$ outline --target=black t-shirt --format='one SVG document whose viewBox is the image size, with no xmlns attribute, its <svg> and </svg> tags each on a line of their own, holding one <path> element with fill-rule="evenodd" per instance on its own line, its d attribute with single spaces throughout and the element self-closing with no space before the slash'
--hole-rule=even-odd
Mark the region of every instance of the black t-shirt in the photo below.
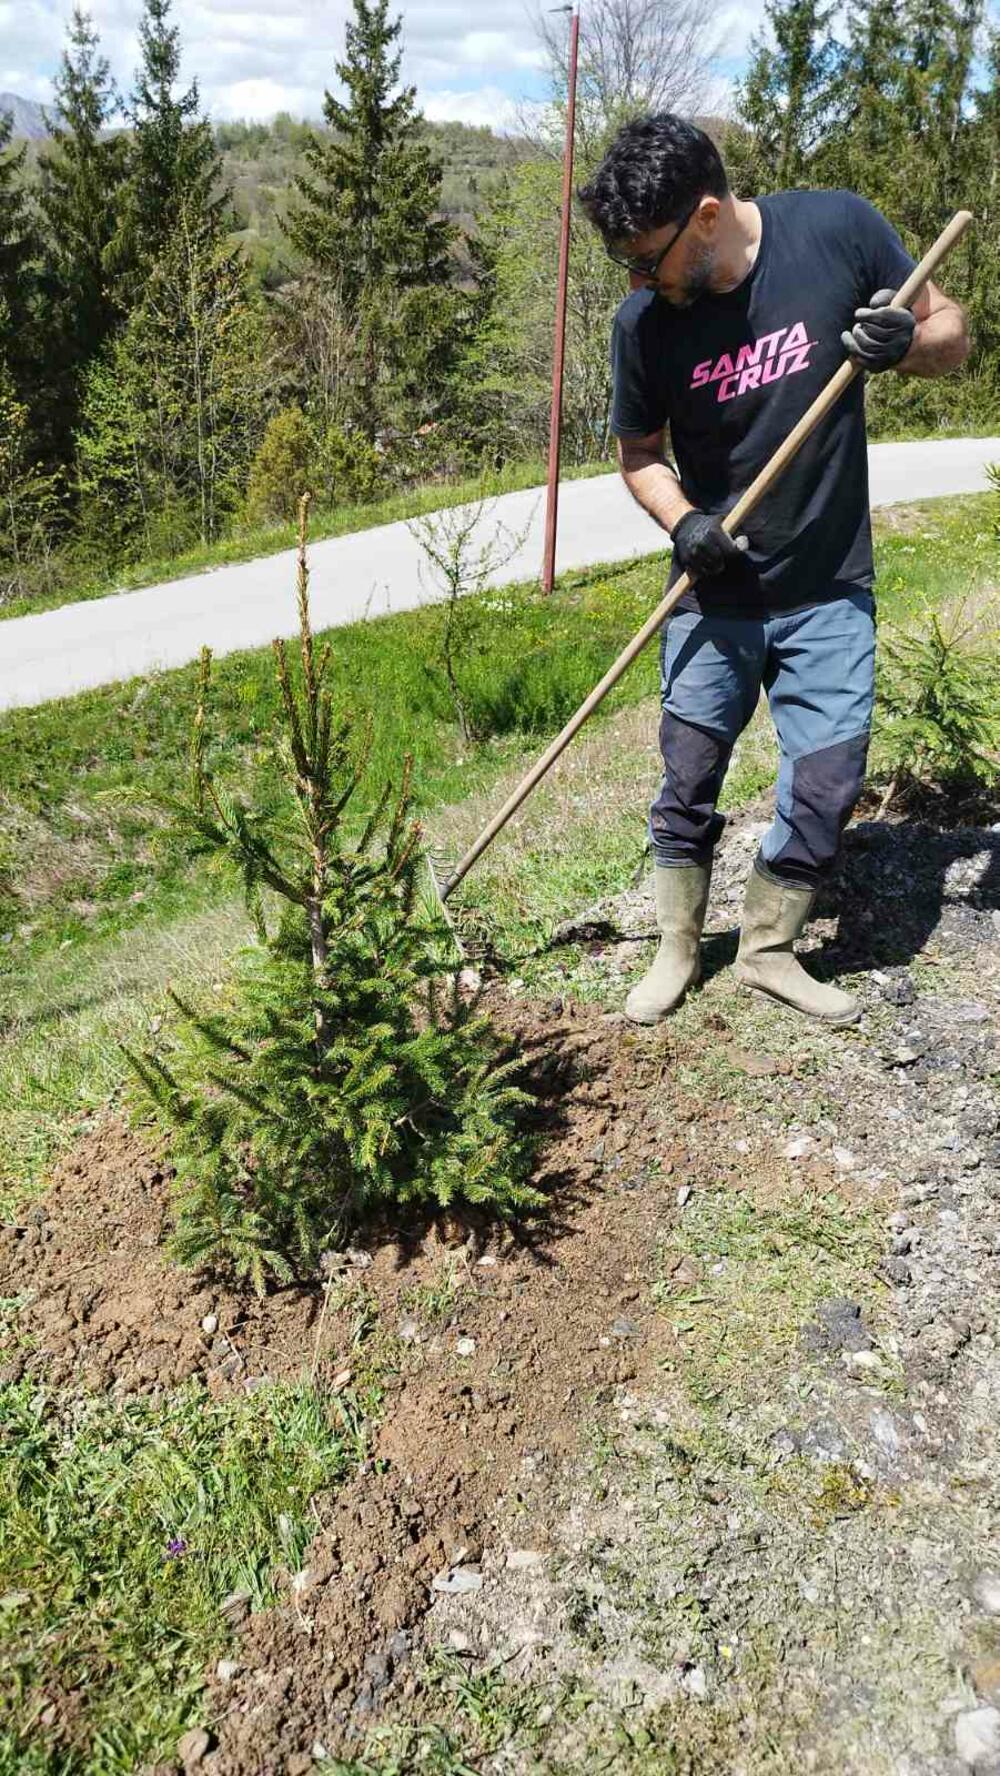
<svg viewBox="0 0 1000 1776">
<path fill-rule="evenodd" d="M 763 229 L 755 265 L 735 290 L 703 296 L 682 310 L 650 290 L 635 291 L 618 307 L 611 341 L 614 388 L 612 431 L 621 438 L 648 436 L 667 425 L 683 493 L 698 509 L 727 513 L 846 357 L 840 334 L 853 324 L 854 312 L 880 288 L 899 289 L 914 265 L 894 230 L 867 201 L 847 191 L 819 192 L 794 190 L 758 199 Z M 863 387 L 858 378 L 826 416 L 742 528 L 751 545 L 746 558 L 723 574 L 702 580 L 681 602 L 681 609 L 739 612 L 795 609 L 830 596 L 846 583 L 871 586 L 873 578 Z"/>
</svg>

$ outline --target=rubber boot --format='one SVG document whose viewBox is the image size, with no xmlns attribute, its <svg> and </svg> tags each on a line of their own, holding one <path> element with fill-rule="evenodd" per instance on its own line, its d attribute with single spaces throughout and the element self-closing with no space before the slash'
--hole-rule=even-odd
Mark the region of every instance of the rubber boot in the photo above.
<svg viewBox="0 0 1000 1776">
<path fill-rule="evenodd" d="M 815 891 L 779 883 L 754 867 L 748 884 L 735 971 L 740 983 L 782 1002 L 807 1016 L 833 1024 L 850 1024 L 857 1021 L 861 1012 L 853 999 L 840 989 L 817 981 L 806 972 L 793 953 L 793 941 L 802 934 L 815 898 Z"/>
<path fill-rule="evenodd" d="M 700 941 L 708 900 L 711 866 L 682 865 L 675 867 L 655 867 L 654 872 L 657 924 L 662 936 L 659 947 L 650 969 L 629 994 L 625 1006 L 625 1015 L 634 1023 L 653 1025 L 676 1007 L 689 987 L 700 979 Z"/>
</svg>

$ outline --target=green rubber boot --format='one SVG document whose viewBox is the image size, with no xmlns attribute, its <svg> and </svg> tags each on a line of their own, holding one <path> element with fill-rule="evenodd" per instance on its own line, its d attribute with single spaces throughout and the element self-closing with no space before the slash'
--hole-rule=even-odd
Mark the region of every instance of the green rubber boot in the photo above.
<svg viewBox="0 0 1000 1776">
<path fill-rule="evenodd" d="M 651 967 L 629 994 L 625 1004 L 625 1015 L 633 1022 L 646 1025 L 655 1024 L 676 1007 L 689 987 L 700 979 L 699 945 L 708 901 L 711 866 L 683 865 L 654 868 L 657 923 L 662 937 Z"/>
<path fill-rule="evenodd" d="M 779 883 L 754 868 L 748 884 L 735 971 L 741 984 L 769 996 L 814 1019 L 840 1025 L 856 1023 L 861 1013 L 855 1001 L 840 989 L 817 981 L 806 972 L 793 953 L 793 941 L 802 934 L 815 898 L 815 891 Z"/>
</svg>

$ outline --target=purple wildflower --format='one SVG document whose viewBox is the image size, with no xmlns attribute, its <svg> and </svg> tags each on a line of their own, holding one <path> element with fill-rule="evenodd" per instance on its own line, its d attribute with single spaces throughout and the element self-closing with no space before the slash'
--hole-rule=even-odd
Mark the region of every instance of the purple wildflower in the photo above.
<svg viewBox="0 0 1000 1776">
<path fill-rule="evenodd" d="M 174 1537 L 167 1543 L 166 1554 L 168 1558 L 181 1558 L 187 1551 L 187 1545 L 186 1540 L 182 1537 Z"/>
</svg>

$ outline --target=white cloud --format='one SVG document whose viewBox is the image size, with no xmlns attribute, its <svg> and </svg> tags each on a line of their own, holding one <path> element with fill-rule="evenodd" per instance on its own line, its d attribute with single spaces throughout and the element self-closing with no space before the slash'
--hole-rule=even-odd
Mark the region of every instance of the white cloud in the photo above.
<svg viewBox="0 0 1000 1776">
<path fill-rule="evenodd" d="M 354 10 L 347 0 L 174 0 L 174 18 L 181 32 L 184 81 L 197 78 L 203 104 L 213 115 L 266 117 L 283 108 L 313 119 L 320 115 L 324 89 L 335 84 L 335 62 L 343 55 L 345 27 Z M 422 105 L 433 119 L 458 118 L 502 128 L 516 127 L 519 110 L 536 106 L 544 91 L 544 61 L 531 21 L 532 10 L 545 0 L 396 0 L 403 19 L 404 78 L 416 85 Z M 4 70 L 0 72 L 0 88 L 45 101 L 51 100 L 51 79 L 57 68 L 73 0 L 0 0 Z M 91 13 L 120 88 L 129 92 L 138 56 L 137 30 L 142 0 L 81 0 Z M 725 56 L 722 77 L 732 75 L 762 17 L 763 0 L 720 0 Z"/>
<path fill-rule="evenodd" d="M 543 67 L 545 60 L 544 52 L 538 45 L 521 45 L 512 34 L 496 31 L 473 31 L 466 34 L 457 45 L 457 56 L 463 65 L 496 69 L 508 68 L 517 69 L 526 68 L 537 69 Z"/>
<path fill-rule="evenodd" d="M 537 101 L 512 99 L 499 88 L 485 86 L 469 90 L 442 89 L 418 95 L 424 115 L 433 122 L 457 121 L 478 127 L 488 127 L 501 133 L 514 133 L 536 120 L 545 107 Z"/>
<path fill-rule="evenodd" d="M 324 89 L 335 81 L 334 62 L 343 55 L 345 26 L 353 11 L 349 0 L 287 0 L 279 7 L 271 0 L 175 0 L 173 16 L 181 32 L 184 80 L 197 78 L 204 104 L 214 114 L 230 116 L 244 103 L 247 115 L 264 116 L 285 106 L 315 117 L 319 114 Z M 522 91 L 535 98 L 541 58 L 524 0 L 490 0 L 486 29 L 467 0 L 402 0 L 404 74 L 427 98 L 439 94 L 439 109 L 452 96 L 499 90 L 505 105 Z M 73 0 L 0 0 L 5 68 L 0 75 L 4 88 L 32 97 L 49 99 Z M 89 0 L 85 0 L 120 87 L 129 90 L 137 57 L 137 30 L 142 0 Z"/>
<path fill-rule="evenodd" d="M 213 116 L 222 121 L 269 118 L 280 112 L 287 112 L 296 117 L 318 116 L 320 109 L 314 90 L 282 84 L 270 78 L 243 80 L 217 90 L 212 110 Z"/>
</svg>

